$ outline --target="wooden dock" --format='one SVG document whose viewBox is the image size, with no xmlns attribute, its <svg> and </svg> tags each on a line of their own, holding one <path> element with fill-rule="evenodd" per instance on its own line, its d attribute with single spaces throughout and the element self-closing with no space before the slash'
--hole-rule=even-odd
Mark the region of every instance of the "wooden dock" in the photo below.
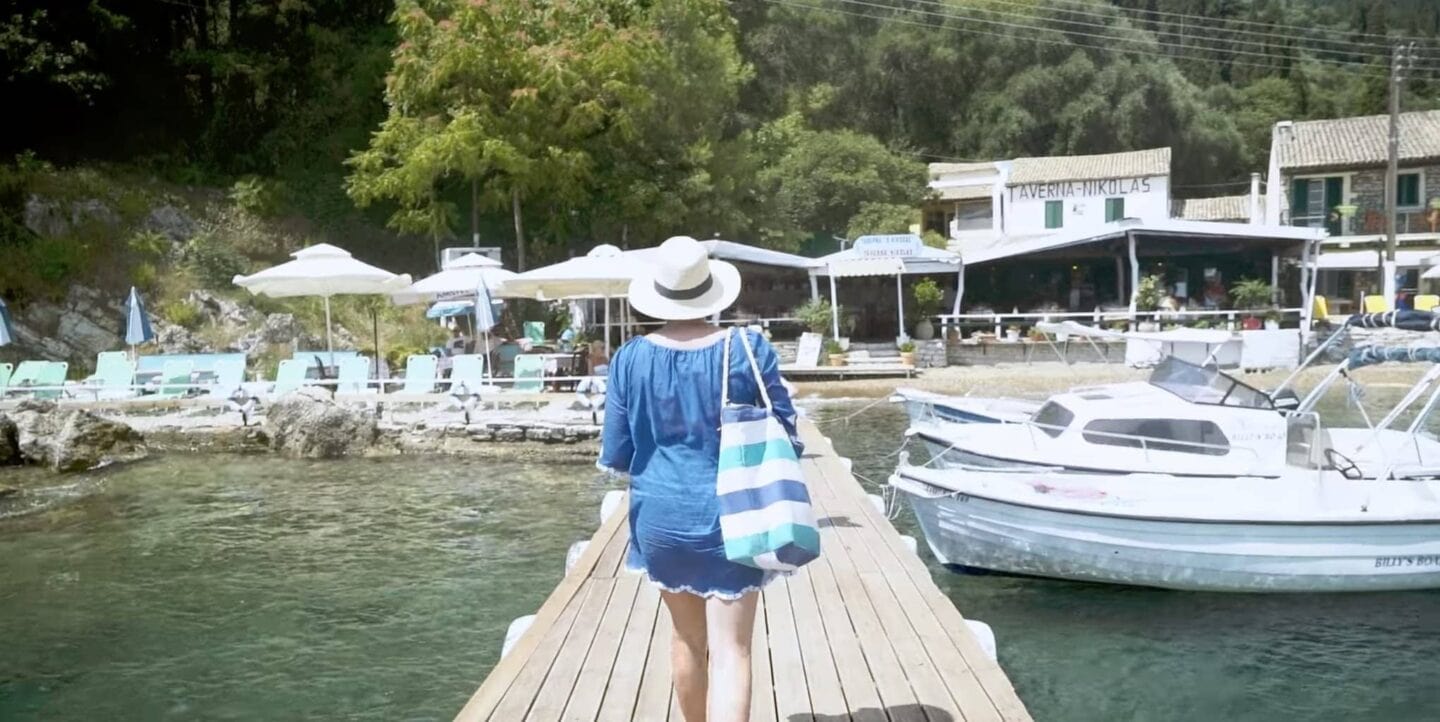
<svg viewBox="0 0 1440 722">
<path fill-rule="evenodd" d="M 753 722 L 993 722 L 1031 719 L 1002 670 L 984 654 L 956 607 L 935 585 L 928 570 L 868 498 L 829 442 L 808 420 L 801 423 L 807 450 L 803 463 L 822 529 L 822 557 L 795 575 L 772 584 L 762 592 L 754 636 Z M 669 658 L 670 623 L 657 589 L 623 568 L 628 538 L 623 508 L 603 523 L 579 561 L 541 607 L 532 626 L 498 664 L 456 718 L 457 722 L 629 722 L 683 722 L 672 694 Z"/>
</svg>

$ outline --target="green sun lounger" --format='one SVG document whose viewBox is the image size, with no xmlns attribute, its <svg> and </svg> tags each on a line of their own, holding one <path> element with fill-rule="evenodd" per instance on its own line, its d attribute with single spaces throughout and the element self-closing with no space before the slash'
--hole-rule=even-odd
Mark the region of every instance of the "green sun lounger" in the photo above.
<svg viewBox="0 0 1440 722">
<path fill-rule="evenodd" d="M 404 382 L 401 393 L 406 394 L 431 394 L 435 392 L 438 364 L 438 360 L 434 355 L 412 355 L 408 357 Z"/>
<path fill-rule="evenodd" d="M 164 398 L 172 398 L 186 395 L 190 390 L 194 368 L 194 362 L 187 360 L 170 360 L 163 365 L 159 381 L 157 396 Z"/>
<path fill-rule="evenodd" d="M 378 388 L 372 387 L 369 383 L 370 359 L 363 357 L 356 356 L 345 358 L 336 358 L 338 368 L 336 392 L 344 394 L 378 393 Z"/>
<path fill-rule="evenodd" d="M 22 389 L 40 385 L 45 372 L 50 362 L 46 361 L 23 361 L 14 370 L 9 380 L 8 389 L 11 393 L 24 393 Z"/>
<path fill-rule="evenodd" d="M 135 367 L 126 351 L 116 351 L 97 354 L 96 372 L 84 381 L 95 395 L 95 400 L 110 400 L 130 398 L 136 395 L 134 387 Z"/>
<path fill-rule="evenodd" d="M 528 321 L 524 323 L 524 337 L 536 344 L 543 344 L 545 340 L 545 323 L 536 321 Z"/>
<path fill-rule="evenodd" d="M 244 360 L 226 359 L 217 361 L 213 364 L 213 372 L 216 377 L 206 396 L 214 398 L 229 398 L 243 386 L 246 367 Z"/>
<path fill-rule="evenodd" d="M 513 390 L 520 392 L 539 392 L 543 390 L 544 366 L 544 359 L 541 355 L 523 354 L 516 357 L 514 363 L 514 379 Z"/>
<path fill-rule="evenodd" d="M 278 367 L 274 384 L 271 393 L 271 398 L 278 398 L 299 390 L 306 382 L 306 374 L 311 362 L 298 359 L 288 359 L 280 362 Z"/>
<path fill-rule="evenodd" d="M 13 372 L 13 365 L 6 363 L 4 364 L 0 364 L 0 396 L 3 396 Z"/>
<path fill-rule="evenodd" d="M 477 393 L 484 387 L 489 385 L 485 375 L 485 356 L 477 354 L 454 356 L 449 381 L 449 389 L 451 393 L 459 393 L 462 383 L 468 393 Z"/>
</svg>

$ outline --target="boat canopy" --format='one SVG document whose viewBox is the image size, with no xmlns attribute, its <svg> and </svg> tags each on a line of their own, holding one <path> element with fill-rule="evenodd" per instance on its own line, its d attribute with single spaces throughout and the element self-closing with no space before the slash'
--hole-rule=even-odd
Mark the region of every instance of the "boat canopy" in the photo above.
<svg viewBox="0 0 1440 722">
<path fill-rule="evenodd" d="M 1412 331 L 1440 331 L 1440 316 L 1428 311 L 1401 310 L 1379 313 L 1357 314 L 1351 316 L 1346 323 L 1346 326 L 1364 328 L 1380 328 L 1387 327 Z"/>
<path fill-rule="evenodd" d="M 1440 347 L 1391 347 L 1367 346 L 1352 350 L 1348 358 L 1348 368 L 1352 369 L 1389 362 L 1414 363 L 1440 363 Z"/>
<path fill-rule="evenodd" d="M 1157 332 L 1121 332 L 1084 325 L 1074 321 L 1054 322 L 1041 321 L 1035 324 L 1036 328 L 1048 334 L 1064 334 L 1092 338 L 1115 339 L 1133 339 L 1152 342 L 1171 343 L 1196 343 L 1208 345 L 1219 345 L 1235 339 L 1235 334 L 1229 331 L 1206 329 L 1180 328 Z"/>
</svg>

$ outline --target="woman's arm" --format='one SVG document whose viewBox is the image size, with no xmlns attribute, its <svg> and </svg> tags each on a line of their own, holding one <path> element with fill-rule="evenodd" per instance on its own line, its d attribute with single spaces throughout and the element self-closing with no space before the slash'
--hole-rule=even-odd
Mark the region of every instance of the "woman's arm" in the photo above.
<svg viewBox="0 0 1440 722">
<path fill-rule="evenodd" d="M 804 446 L 799 438 L 797 428 L 797 413 L 793 405 L 789 391 L 783 383 L 779 368 L 780 364 L 778 354 L 772 345 L 759 332 L 749 333 L 753 348 L 756 355 L 756 362 L 772 406 L 772 410 L 789 435 L 797 455 L 803 454 Z"/>
<path fill-rule="evenodd" d="M 628 416 L 628 376 L 624 370 L 623 357 L 624 347 L 616 353 L 609 367 L 606 391 L 601 451 L 597 466 L 600 470 L 619 475 L 628 475 L 634 454 L 634 448 Z"/>
</svg>

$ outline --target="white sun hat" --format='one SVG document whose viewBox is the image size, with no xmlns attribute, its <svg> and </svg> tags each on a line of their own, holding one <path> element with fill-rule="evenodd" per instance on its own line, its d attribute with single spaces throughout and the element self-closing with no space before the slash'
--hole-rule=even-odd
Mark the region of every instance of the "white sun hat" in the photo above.
<svg viewBox="0 0 1440 722">
<path fill-rule="evenodd" d="M 629 287 L 629 304 L 641 313 L 660 320 L 688 320 L 708 317 L 732 305 L 740 292 L 740 273 L 728 262 L 708 259 L 706 247 L 691 237 L 677 236 L 667 240 L 655 249 L 648 265 L 635 276 Z"/>
</svg>

